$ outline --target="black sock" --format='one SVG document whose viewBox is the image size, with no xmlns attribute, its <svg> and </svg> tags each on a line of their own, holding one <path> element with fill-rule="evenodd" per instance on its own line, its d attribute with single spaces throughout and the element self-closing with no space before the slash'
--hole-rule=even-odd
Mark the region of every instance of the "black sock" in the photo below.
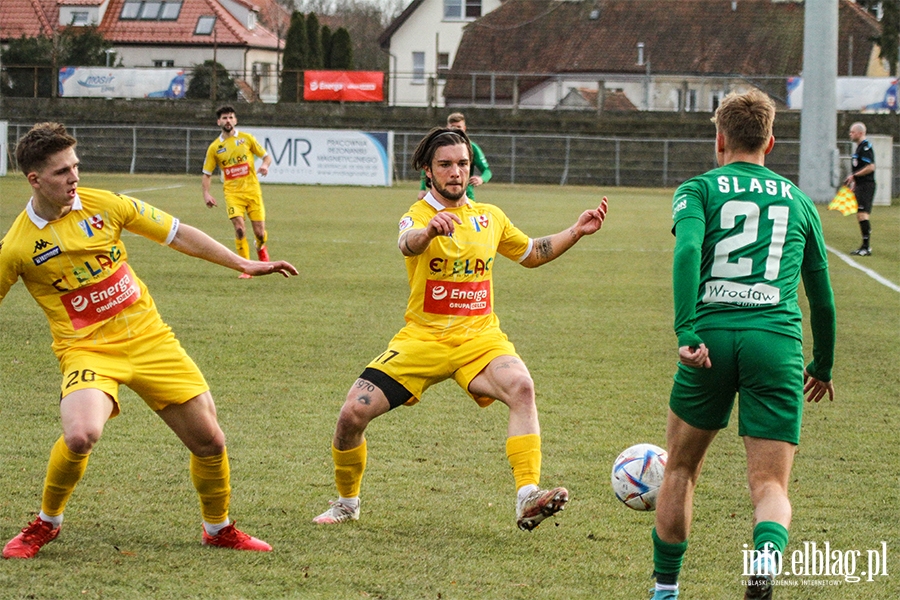
<svg viewBox="0 0 900 600">
<path fill-rule="evenodd" d="M 859 224 L 862 236 L 862 247 L 868 249 L 870 246 L 870 239 L 871 227 L 870 222 L 868 219 L 861 221 L 860 220 Z"/>
</svg>

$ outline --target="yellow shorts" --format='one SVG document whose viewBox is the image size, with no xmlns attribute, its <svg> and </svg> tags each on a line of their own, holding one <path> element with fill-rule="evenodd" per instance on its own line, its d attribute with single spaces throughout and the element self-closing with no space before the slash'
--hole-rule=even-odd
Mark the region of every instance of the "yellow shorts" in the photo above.
<svg viewBox="0 0 900 600">
<path fill-rule="evenodd" d="M 253 221 L 265 221 L 265 209 L 261 194 L 253 193 L 235 193 L 233 194 L 226 194 L 225 198 L 228 218 L 230 219 L 247 215 Z"/>
<path fill-rule="evenodd" d="M 438 339 L 422 329 L 406 326 L 389 343 L 387 350 L 370 362 L 366 367 L 382 372 L 405 388 L 413 396 L 408 401 L 398 402 L 389 398 L 392 407 L 402 403 L 409 405 L 417 403 L 425 391 L 431 386 L 452 377 L 482 408 L 489 405 L 496 399 L 483 396 L 475 396 L 467 390 L 470 383 L 495 358 L 506 355 L 519 358 L 514 346 L 499 328 L 480 333 L 470 338 Z"/>
<path fill-rule="evenodd" d="M 83 389 L 98 389 L 111 396 L 115 404 L 112 416 L 119 414 L 118 385 L 126 385 L 138 394 L 152 410 L 158 411 L 172 404 L 181 404 L 209 390 L 208 384 L 197 366 L 184 350 L 168 326 L 164 325 L 159 328 L 130 340 L 121 342 L 75 347 L 66 350 L 60 358 L 60 363 L 63 379 L 61 386 L 61 398 L 75 391 Z"/>
</svg>

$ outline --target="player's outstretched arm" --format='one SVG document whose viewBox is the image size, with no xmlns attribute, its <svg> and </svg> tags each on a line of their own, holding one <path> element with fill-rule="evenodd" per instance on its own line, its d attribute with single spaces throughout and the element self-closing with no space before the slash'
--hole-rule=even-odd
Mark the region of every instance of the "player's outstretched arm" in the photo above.
<svg viewBox="0 0 900 600">
<path fill-rule="evenodd" d="M 559 257 L 575 244 L 582 236 L 594 234 L 600 229 L 605 219 L 608 207 L 608 199 L 604 196 L 597 209 L 591 209 L 582 213 L 574 225 L 556 234 L 534 240 L 532 251 L 520 264 L 530 268 L 540 266 Z"/>
<path fill-rule="evenodd" d="M 181 223 L 169 247 L 188 255 L 203 259 L 213 263 L 251 275 L 265 275 L 275 273 L 279 273 L 286 277 L 298 274 L 297 268 L 285 261 L 264 262 L 245 259 L 236 254 L 229 249 L 200 230 Z"/>
</svg>

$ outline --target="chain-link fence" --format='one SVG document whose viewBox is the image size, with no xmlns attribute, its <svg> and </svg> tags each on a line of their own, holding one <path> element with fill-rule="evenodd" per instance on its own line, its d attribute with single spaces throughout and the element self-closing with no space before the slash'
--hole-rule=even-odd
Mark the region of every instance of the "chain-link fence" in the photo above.
<svg viewBox="0 0 900 600">
<path fill-rule="evenodd" d="M 570 135 L 477 134 L 474 138 L 486 155 L 493 173 L 493 181 L 504 183 L 656 187 L 674 187 L 686 179 L 715 166 L 713 140 L 635 138 Z M 69 125 L 68 129 L 79 141 L 79 155 L 84 171 L 142 173 L 200 174 L 207 147 L 220 132 L 217 128 L 197 127 L 91 125 L 87 126 Z M 418 180 L 420 175 L 411 166 L 412 153 L 424 133 L 417 132 L 394 132 L 394 177 L 398 180 Z M 798 178 L 800 143 L 795 140 L 780 140 L 767 158 L 767 166 L 796 182 Z M 900 194 L 900 145 L 894 144 L 892 196 Z M 8 128 L 9 148 L 14 148 L 15 142 L 33 125 L 11 123 Z M 842 142 L 838 144 L 842 155 L 848 156 L 852 151 L 850 142 Z M 14 155 L 9 166 L 15 170 Z"/>
</svg>

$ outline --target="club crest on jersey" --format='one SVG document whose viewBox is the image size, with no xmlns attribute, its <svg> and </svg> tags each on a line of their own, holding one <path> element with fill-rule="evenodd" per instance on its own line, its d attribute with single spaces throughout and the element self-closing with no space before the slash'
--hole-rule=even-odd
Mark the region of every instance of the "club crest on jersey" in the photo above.
<svg viewBox="0 0 900 600">
<path fill-rule="evenodd" d="M 86 220 L 79 221 L 78 224 L 86 238 L 92 238 L 94 234 L 91 226 L 89 220 L 85 219 Z"/>
<path fill-rule="evenodd" d="M 100 214 L 96 214 L 90 218 L 90 223 L 93 228 L 100 230 L 103 228 L 104 224 L 103 218 Z"/>
<path fill-rule="evenodd" d="M 237 139 L 235 145 L 238 146 L 242 145 L 246 143 L 246 140 L 242 139 Z"/>
<path fill-rule="evenodd" d="M 476 217 L 469 217 L 476 232 L 479 232 L 483 229 L 487 229 L 489 226 L 489 218 L 487 214 L 482 214 Z"/>
</svg>

